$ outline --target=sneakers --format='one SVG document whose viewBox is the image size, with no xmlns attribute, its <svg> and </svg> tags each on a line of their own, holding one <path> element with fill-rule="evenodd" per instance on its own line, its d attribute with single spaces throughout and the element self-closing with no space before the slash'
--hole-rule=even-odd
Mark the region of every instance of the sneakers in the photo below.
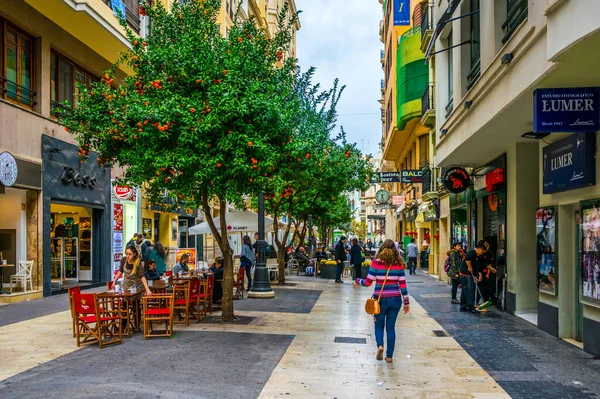
<svg viewBox="0 0 600 399">
<path fill-rule="evenodd" d="M 335 280 L 335 283 L 343 283 L 343 281 L 341 280 Z"/>
<path fill-rule="evenodd" d="M 460 304 L 460 301 L 456 299 L 452 299 L 451 302 L 453 304 Z"/>
<path fill-rule="evenodd" d="M 383 360 L 383 353 L 384 349 L 383 346 L 379 346 L 378 349 L 376 357 L 377 360 L 379 361 Z"/>
<path fill-rule="evenodd" d="M 385 360 L 387 363 L 392 363 L 393 361 L 393 359 L 391 358 L 386 357 Z"/>
</svg>

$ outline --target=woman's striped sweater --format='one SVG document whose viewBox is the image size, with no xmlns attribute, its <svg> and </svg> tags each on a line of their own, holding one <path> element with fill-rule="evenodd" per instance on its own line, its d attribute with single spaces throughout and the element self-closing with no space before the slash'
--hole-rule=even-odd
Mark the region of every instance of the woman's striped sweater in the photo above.
<svg viewBox="0 0 600 399">
<path fill-rule="evenodd" d="M 392 265 L 381 296 L 384 297 L 393 297 L 402 296 L 405 305 L 409 305 L 409 299 L 405 274 L 405 269 L 404 265 Z M 382 261 L 375 259 L 372 263 L 368 275 L 366 279 L 356 279 L 357 283 L 368 287 L 375 281 L 374 297 L 378 296 L 386 276 L 387 271 L 387 267 Z"/>
</svg>

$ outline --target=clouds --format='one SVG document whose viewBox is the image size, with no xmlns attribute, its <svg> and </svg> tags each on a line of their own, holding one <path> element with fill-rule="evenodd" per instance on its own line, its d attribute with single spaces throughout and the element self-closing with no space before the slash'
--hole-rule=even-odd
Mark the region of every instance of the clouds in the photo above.
<svg viewBox="0 0 600 399">
<path fill-rule="evenodd" d="M 355 143 L 368 154 L 378 152 L 378 144 L 381 139 L 381 127 L 380 104 L 376 101 L 381 98 L 380 81 L 383 76 L 380 60 L 380 50 L 384 48 L 379 39 L 379 22 L 382 17 L 381 6 L 377 0 L 296 0 L 297 9 L 303 11 L 300 17 L 302 27 L 297 36 L 297 53 L 301 67 L 305 70 L 312 66 L 316 67 L 315 82 L 319 82 L 325 88 L 331 87 L 334 78 L 339 78 L 341 84 L 347 86 L 338 106 L 339 119 L 338 126 L 343 125 L 348 135 L 348 140 Z"/>
</svg>

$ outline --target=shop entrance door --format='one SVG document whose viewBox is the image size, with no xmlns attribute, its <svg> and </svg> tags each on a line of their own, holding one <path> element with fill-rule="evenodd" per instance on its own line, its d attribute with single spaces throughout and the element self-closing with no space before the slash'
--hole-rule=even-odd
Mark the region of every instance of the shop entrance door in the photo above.
<svg viewBox="0 0 600 399">
<path fill-rule="evenodd" d="M 575 210 L 575 229 L 574 233 L 575 241 L 574 249 L 575 248 L 575 278 L 574 304 L 575 308 L 575 340 L 583 343 L 583 306 L 580 301 L 580 288 L 582 285 L 581 278 L 582 280 L 581 250 L 580 215 L 580 210 Z"/>
<path fill-rule="evenodd" d="M 8 265 L 12 265 L 14 266 L 0 267 L 0 278 L 4 282 L 8 283 L 10 280 L 10 275 L 16 274 L 17 267 L 14 265 L 17 265 L 16 258 L 16 230 L 12 229 L 8 230 L 0 230 L 0 251 L 2 254 L 2 259 L 5 260 Z"/>
</svg>

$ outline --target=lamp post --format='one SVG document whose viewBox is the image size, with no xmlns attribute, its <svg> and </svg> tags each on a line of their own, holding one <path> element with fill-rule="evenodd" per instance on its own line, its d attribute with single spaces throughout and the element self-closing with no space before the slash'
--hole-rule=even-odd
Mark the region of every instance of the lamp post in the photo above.
<svg viewBox="0 0 600 399">
<path fill-rule="evenodd" d="M 263 193 L 260 193 L 258 199 L 258 246 L 257 244 L 258 258 L 257 263 L 255 268 L 254 279 L 252 287 L 248 294 L 248 298 L 274 298 L 275 294 L 271 288 L 270 283 L 270 279 L 268 270 L 266 266 L 266 249 L 265 234 L 264 211 L 264 197 Z"/>
<path fill-rule="evenodd" d="M 309 255 L 311 259 L 313 256 L 313 229 L 312 218 L 312 214 L 309 214 L 308 216 L 309 232 L 309 236 L 308 240 L 309 246 Z"/>
</svg>

